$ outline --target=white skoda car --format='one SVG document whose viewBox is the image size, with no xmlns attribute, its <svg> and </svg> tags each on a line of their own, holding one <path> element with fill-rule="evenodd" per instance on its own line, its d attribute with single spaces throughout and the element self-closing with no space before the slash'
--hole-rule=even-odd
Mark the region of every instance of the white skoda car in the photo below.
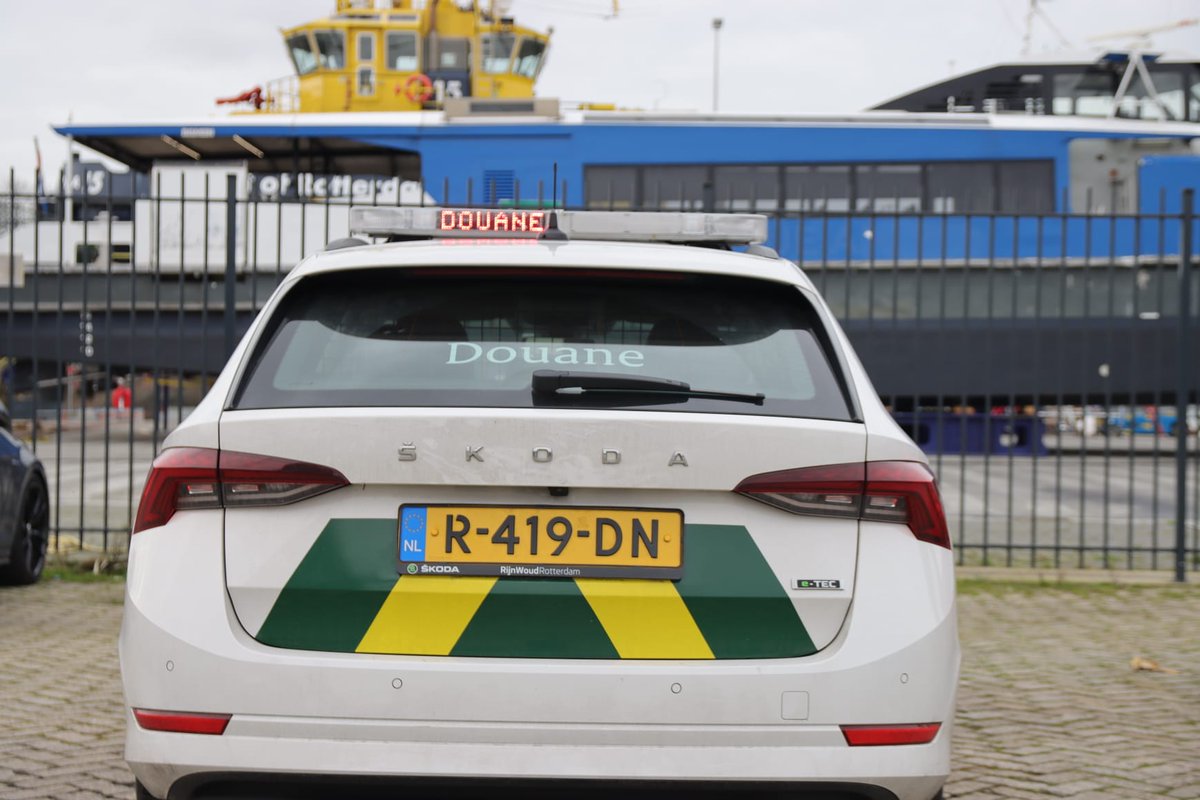
<svg viewBox="0 0 1200 800">
<path fill-rule="evenodd" d="M 636 792 L 779 792 L 806 797 L 926 800 L 938 796 L 948 772 L 958 659 L 951 544 L 937 488 L 922 453 L 891 420 L 827 306 L 804 273 L 763 246 L 765 218 L 741 216 L 355 208 L 356 231 L 401 242 L 344 246 L 304 260 L 274 293 L 201 406 L 169 436 L 150 473 L 135 523 L 120 651 L 128 718 L 126 755 L 143 797 L 394 797 L 455 791 L 483 797 L 507 788 L 551 797 L 600 789 L 617 798 Z"/>
</svg>

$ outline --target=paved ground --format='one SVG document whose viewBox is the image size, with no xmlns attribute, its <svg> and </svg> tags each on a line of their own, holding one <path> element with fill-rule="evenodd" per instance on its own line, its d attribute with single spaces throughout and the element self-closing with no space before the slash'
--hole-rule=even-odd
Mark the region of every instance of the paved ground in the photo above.
<svg viewBox="0 0 1200 800">
<path fill-rule="evenodd" d="M 1073 585 L 1069 590 L 968 579 L 960 593 L 960 625 L 965 654 L 954 746 L 954 772 L 946 792 L 949 798 L 1075 798 L 1085 800 L 1200 796 L 1200 585 L 1127 587 Z M 50 581 L 34 587 L 0 589 L 0 799 L 34 798 L 132 798 L 131 779 L 121 759 L 123 719 L 115 647 L 123 586 Z M 1176 674 L 1130 670 L 1130 660 L 1136 655 L 1180 671 Z"/>
</svg>

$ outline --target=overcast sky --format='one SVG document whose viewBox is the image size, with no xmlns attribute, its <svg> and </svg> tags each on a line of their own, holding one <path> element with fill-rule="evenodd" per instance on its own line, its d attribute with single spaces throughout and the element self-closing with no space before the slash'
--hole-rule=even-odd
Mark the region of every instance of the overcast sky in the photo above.
<svg viewBox="0 0 1200 800">
<path fill-rule="evenodd" d="M 619 16 L 607 19 L 613 0 L 513 0 L 512 9 L 519 23 L 540 30 L 554 27 L 552 49 L 537 90 L 543 96 L 617 103 L 625 107 L 711 110 L 714 16 L 725 20 L 720 35 L 720 110 L 725 111 L 810 112 L 860 110 L 918 86 L 1020 55 L 1028 0 L 619 0 Z M 0 0 L 0 31 L 6 32 L 0 62 L 7 75 L 0 90 L 0 168 L 16 167 L 20 175 L 33 176 L 33 137 L 38 136 L 48 174 L 56 173 L 65 155 L 65 143 L 48 126 L 72 118 L 77 122 L 126 122 L 201 118 L 221 114 L 212 101 L 291 72 L 277 29 L 328 15 L 335 0 L 53 0 Z M 1053 27 L 1035 19 L 1032 53 L 1062 52 L 1064 38 L 1081 53 L 1100 46 L 1088 37 L 1167 24 L 1200 14 L 1198 0 L 1041 0 Z M 1200 56 L 1200 25 L 1153 35 L 1155 48 Z"/>
</svg>

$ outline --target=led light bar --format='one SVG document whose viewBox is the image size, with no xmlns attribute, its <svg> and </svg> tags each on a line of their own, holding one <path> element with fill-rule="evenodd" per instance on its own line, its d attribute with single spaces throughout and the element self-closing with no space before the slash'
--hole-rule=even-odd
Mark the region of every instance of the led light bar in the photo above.
<svg viewBox="0 0 1200 800">
<path fill-rule="evenodd" d="M 350 228 L 352 234 L 372 236 L 402 236 L 418 238 L 537 238 L 549 228 L 551 212 L 557 215 L 557 227 L 570 239 L 635 242 L 723 242 L 731 244 L 749 244 L 763 242 L 767 237 L 767 219 L 764 215 L 667 212 L 552 211 L 547 210 L 384 207 L 351 207 Z"/>
</svg>

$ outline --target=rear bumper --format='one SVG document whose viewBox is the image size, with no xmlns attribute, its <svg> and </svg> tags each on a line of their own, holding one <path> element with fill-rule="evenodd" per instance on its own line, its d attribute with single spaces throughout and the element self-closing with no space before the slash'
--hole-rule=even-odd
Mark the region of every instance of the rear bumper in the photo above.
<svg viewBox="0 0 1200 800">
<path fill-rule="evenodd" d="M 171 795 L 172 800 L 188 800 L 195 797 L 252 797 L 256 800 L 321 800 L 336 797 L 352 797 L 356 800 L 392 800 L 401 795 L 413 798 L 434 797 L 444 800 L 476 800 L 483 798 L 519 797 L 523 800 L 558 800 L 564 796 L 576 800 L 611 800 L 614 796 L 626 800 L 717 800 L 721 798 L 736 800 L 784 796 L 809 800 L 896 800 L 896 796 L 885 789 L 862 784 L 829 784 L 815 783 L 793 784 L 742 782 L 720 783 L 677 781 L 607 781 L 602 783 L 574 780 L 527 781 L 507 779 L 399 779 L 387 776 L 338 777 L 320 774 L 283 776 L 271 773 L 226 772 L 193 774 L 175 783 Z"/>
<path fill-rule="evenodd" d="M 303 720 L 281 724 L 250 718 L 218 738 L 131 730 L 126 751 L 135 775 L 157 795 L 184 799 L 203 786 L 210 797 L 215 784 L 263 783 L 290 797 L 314 779 L 334 796 L 333 788 L 378 785 L 388 790 L 425 784 L 451 786 L 478 784 L 483 778 L 511 782 L 526 787 L 573 785 L 576 794 L 582 786 L 610 787 L 615 783 L 661 789 L 706 787 L 713 790 L 736 787 L 738 795 L 757 789 L 829 792 L 836 787 L 850 797 L 929 798 L 940 788 L 948 772 L 949 729 L 929 745 L 854 749 L 839 745 L 805 745 L 743 746 L 682 744 L 586 746 L 564 734 L 561 744 L 494 744 L 309 738 L 290 726 L 306 727 Z M 363 721 L 341 720 L 336 723 L 360 736 L 379 733 Z M 721 731 L 688 730 L 691 739 L 707 734 L 720 740 Z M 166 753 L 184 763 L 162 764 Z M 178 738 L 194 739 L 181 748 Z"/>
<path fill-rule="evenodd" d="M 275 649 L 258 644 L 239 627 L 225 593 L 220 540 L 202 520 L 161 530 L 173 540 L 163 548 L 155 535 L 135 536 L 120 650 L 129 707 L 233 714 L 223 736 L 152 732 L 129 722 L 125 754 L 137 778 L 156 796 L 188 797 L 199 786 L 232 786 L 231 775 L 250 780 L 266 775 L 275 787 L 315 785 L 309 778 L 368 786 L 431 780 L 456 782 L 476 780 L 646 782 L 661 788 L 682 781 L 783 789 L 844 787 L 854 796 L 928 800 L 948 775 L 954 692 L 958 667 L 951 553 L 901 537 L 893 525 L 862 525 L 858 585 L 851 614 L 832 646 L 803 659 L 703 662 L 637 662 L 444 658 L 311 653 Z M 846 745 L 838 725 L 943 722 L 937 738 L 928 745 L 852 748 Z"/>
</svg>

